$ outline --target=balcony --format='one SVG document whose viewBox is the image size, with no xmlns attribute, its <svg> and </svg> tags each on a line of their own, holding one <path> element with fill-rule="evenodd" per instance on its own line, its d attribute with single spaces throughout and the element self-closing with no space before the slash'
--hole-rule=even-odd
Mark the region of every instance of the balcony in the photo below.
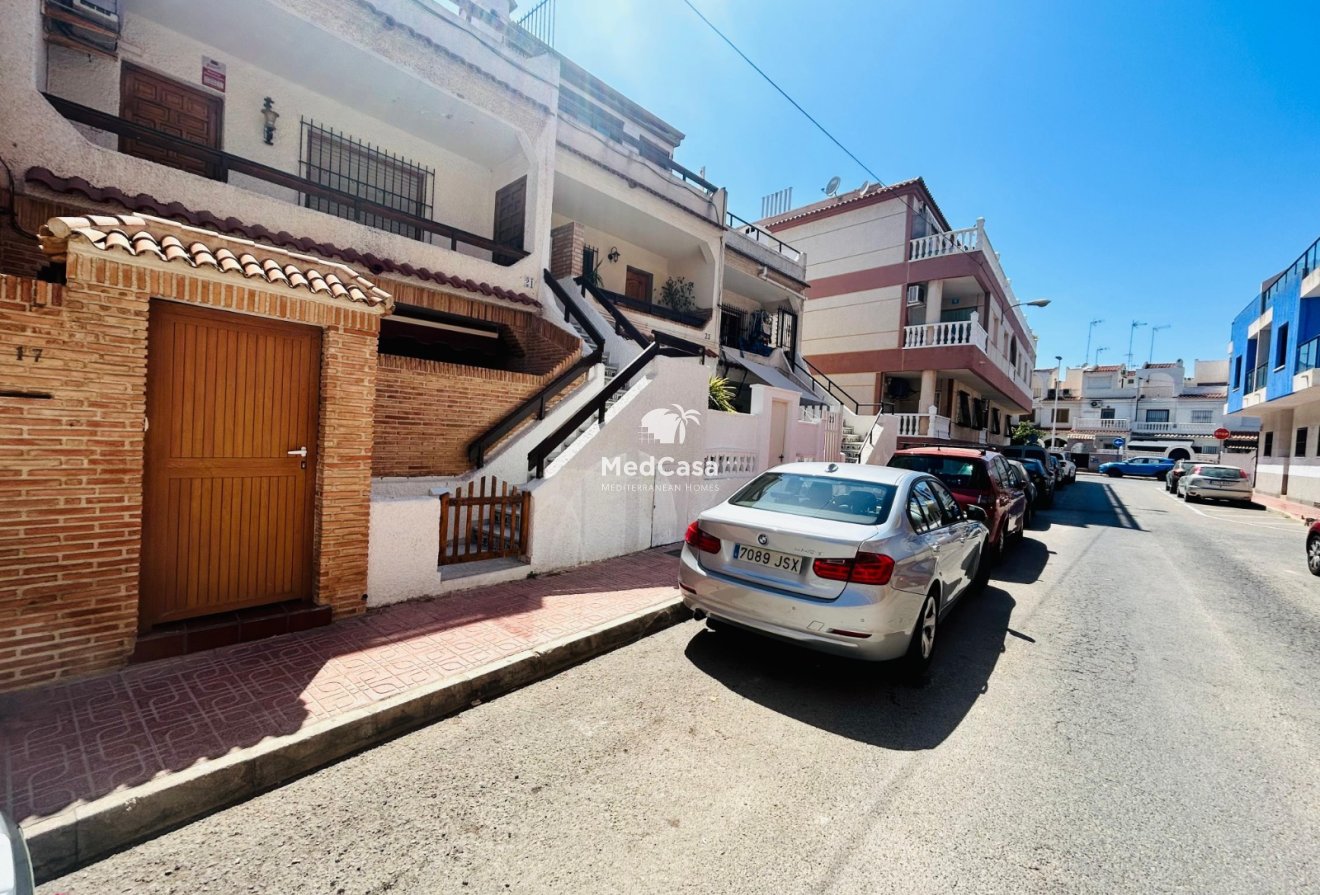
<svg viewBox="0 0 1320 895">
<path fill-rule="evenodd" d="M 1087 417 L 1082 417 L 1072 422 L 1070 426 L 1073 431 L 1088 432 L 1130 432 L 1130 419 Z"/>
<path fill-rule="evenodd" d="M 904 349 L 973 346 L 985 351 L 988 343 L 988 335 L 975 319 L 976 315 L 973 311 L 973 320 L 930 324 L 921 324 L 904 327 Z"/>
<path fill-rule="evenodd" d="M 1132 431 L 1136 433 L 1156 435 L 1166 434 L 1173 435 L 1211 435 L 1215 430 L 1216 426 L 1211 423 L 1165 422 L 1150 421 L 1138 421 L 1132 424 Z"/>
<path fill-rule="evenodd" d="M 952 425 L 950 418 L 934 414 L 905 413 L 893 414 L 897 422 L 897 433 L 899 437 L 916 437 L 949 439 Z"/>
<path fill-rule="evenodd" d="M 974 252 L 980 252 L 1001 290 L 1008 306 L 1013 306 L 1018 302 L 1010 281 L 1003 271 L 998 254 L 993 248 L 985 230 L 984 219 L 978 219 L 975 226 L 916 238 L 910 241 L 909 261 L 913 262 L 962 255 Z M 1029 332 L 1030 328 L 1021 309 L 1014 309 L 1013 313 L 1023 330 Z"/>
<path fill-rule="evenodd" d="M 324 185 L 313 180 L 165 133 L 59 97 L 45 95 L 51 105 L 68 120 L 116 135 L 122 140 L 145 145 L 166 153 L 179 163 L 172 165 L 227 184 L 231 174 L 238 174 L 292 192 L 291 199 L 298 204 L 371 227 L 458 252 L 461 245 L 469 255 L 474 251 L 490 254 L 490 260 L 501 266 L 510 266 L 529 254 L 520 248 L 497 243 L 489 238 L 433 220 L 422 215 Z"/>
<path fill-rule="evenodd" d="M 726 245 L 734 250 L 795 280 L 806 281 L 806 259 L 805 254 L 772 234 L 728 212 L 726 216 L 725 226 L 730 238 L 726 240 Z"/>
</svg>

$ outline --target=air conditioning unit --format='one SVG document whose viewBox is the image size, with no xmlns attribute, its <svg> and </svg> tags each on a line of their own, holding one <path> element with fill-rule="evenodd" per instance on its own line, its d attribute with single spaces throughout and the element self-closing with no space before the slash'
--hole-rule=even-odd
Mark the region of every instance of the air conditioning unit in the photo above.
<svg viewBox="0 0 1320 895">
<path fill-rule="evenodd" d="M 908 286 L 906 303 L 909 307 L 923 305 L 926 299 L 925 284 L 914 284 Z"/>
<path fill-rule="evenodd" d="M 90 21 L 118 31 L 119 27 L 119 0 L 51 0 L 52 5 L 60 6 Z"/>
<path fill-rule="evenodd" d="M 1098 408 L 1102 406 L 1102 402 L 1099 400 L 1092 400 L 1090 403 L 1090 407 L 1094 408 Z"/>
</svg>

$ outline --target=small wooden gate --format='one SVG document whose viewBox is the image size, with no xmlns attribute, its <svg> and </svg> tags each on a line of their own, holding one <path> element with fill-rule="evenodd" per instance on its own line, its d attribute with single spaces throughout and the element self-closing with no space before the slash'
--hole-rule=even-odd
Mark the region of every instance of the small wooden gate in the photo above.
<svg viewBox="0 0 1320 895">
<path fill-rule="evenodd" d="M 483 476 L 478 481 L 468 482 L 465 495 L 461 486 L 455 494 L 445 493 L 441 497 L 439 565 L 443 565 L 525 555 L 530 514 L 530 494 L 491 476 Z"/>
</svg>

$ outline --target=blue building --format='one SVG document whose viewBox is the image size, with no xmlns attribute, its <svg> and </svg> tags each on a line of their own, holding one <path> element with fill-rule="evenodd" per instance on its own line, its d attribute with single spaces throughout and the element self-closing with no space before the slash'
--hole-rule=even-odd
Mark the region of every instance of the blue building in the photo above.
<svg viewBox="0 0 1320 895">
<path fill-rule="evenodd" d="M 1320 240 L 1315 241 L 1284 271 L 1264 281 L 1258 295 L 1235 317 L 1232 326 L 1227 413 L 1237 416 L 1260 418 L 1261 428 L 1256 475 L 1257 492 L 1320 505 L 1320 269 Z"/>
</svg>

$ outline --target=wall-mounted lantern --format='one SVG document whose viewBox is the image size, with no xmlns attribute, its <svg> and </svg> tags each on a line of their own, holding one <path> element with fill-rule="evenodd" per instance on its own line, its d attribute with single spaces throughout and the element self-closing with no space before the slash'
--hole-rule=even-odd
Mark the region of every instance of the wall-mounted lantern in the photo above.
<svg viewBox="0 0 1320 895">
<path fill-rule="evenodd" d="M 620 257 L 620 253 L 617 247 L 612 246 L 607 256 L 608 260 L 612 263 L 617 263 Z"/>
<path fill-rule="evenodd" d="M 273 145 L 273 141 L 276 129 L 276 121 L 279 117 L 279 113 L 273 109 L 273 101 L 271 97 L 265 97 L 263 102 L 262 113 L 264 120 L 264 142 L 268 145 Z"/>
</svg>

